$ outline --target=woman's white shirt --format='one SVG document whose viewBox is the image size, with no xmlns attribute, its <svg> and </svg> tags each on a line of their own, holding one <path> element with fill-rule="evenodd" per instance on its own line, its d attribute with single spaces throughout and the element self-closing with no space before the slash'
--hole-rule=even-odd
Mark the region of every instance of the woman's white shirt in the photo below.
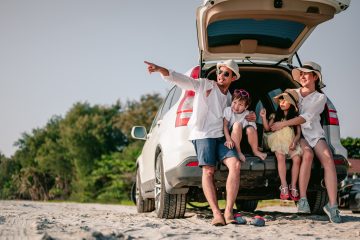
<svg viewBox="0 0 360 240">
<path fill-rule="evenodd" d="M 301 124 L 301 128 L 302 134 L 307 141 L 311 147 L 314 147 L 321 138 L 325 138 L 325 134 L 320 122 L 321 118 L 320 115 L 324 110 L 327 99 L 326 95 L 322 94 L 317 91 L 315 91 L 304 97 L 302 96 L 299 87 L 296 91 L 299 97 L 298 105 L 299 109 L 299 115 L 305 119 L 305 123 Z"/>
<path fill-rule="evenodd" d="M 193 112 L 188 124 L 190 131 L 189 140 L 209 138 L 218 138 L 224 136 L 223 129 L 223 110 L 227 107 L 231 100 L 231 94 L 224 95 L 220 90 L 215 81 L 200 78 L 196 80 L 183 74 L 170 70 L 169 71 L 169 76 L 162 77 L 165 80 L 175 84 L 181 88 L 187 90 L 192 90 L 196 92 L 193 104 Z M 210 94 L 206 97 L 208 90 L 211 90 Z"/>
</svg>

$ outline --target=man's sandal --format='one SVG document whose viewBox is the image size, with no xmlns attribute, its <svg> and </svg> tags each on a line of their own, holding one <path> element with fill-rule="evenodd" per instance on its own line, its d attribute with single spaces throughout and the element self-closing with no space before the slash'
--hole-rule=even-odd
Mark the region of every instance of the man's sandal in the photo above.
<svg viewBox="0 0 360 240">
<path fill-rule="evenodd" d="M 284 186 L 280 186 L 280 199 L 285 200 L 289 199 L 289 190 L 287 186 L 283 187 Z"/>
</svg>

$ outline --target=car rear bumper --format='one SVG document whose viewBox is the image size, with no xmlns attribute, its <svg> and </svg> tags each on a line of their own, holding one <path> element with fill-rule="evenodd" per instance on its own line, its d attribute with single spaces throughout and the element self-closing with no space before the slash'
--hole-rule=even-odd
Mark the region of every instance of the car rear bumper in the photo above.
<svg viewBox="0 0 360 240">
<path fill-rule="evenodd" d="M 240 176 L 240 190 L 239 194 L 250 195 L 263 195 L 263 199 L 268 199 L 279 194 L 273 189 L 277 189 L 280 183 L 275 156 L 270 153 L 266 160 L 262 161 L 256 157 L 251 157 L 247 156 L 245 163 L 242 163 Z M 182 189 L 192 187 L 201 187 L 202 169 L 196 165 L 197 161 L 196 155 L 187 158 L 177 166 L 165 172 L 166 179 L 168 184 L 167 189 L 169 193 L 173 189 Z M 309 187 L 309 191 L 315 190 L 324 186 L 323 179 L 324 177 L 323 168 L 318 160 L 314 160 Z M 347 168 L 346 159 L 340 155 L 334 155 L 335 166 L 337 171 L 338 183 L 345 179 L 347 175 Z M 215 175 L 216 186 L 220 188 L 225 186 L 228 173 L 227 167 L 222 164 L 217 167 Z M 286 164 L 288 172 L 287 174 L 289 181 L 291 174 L 291 159 L 288 159 Z M 266 194 L 266 192 L 270 192 L 270 194 Z"/>
</svg>

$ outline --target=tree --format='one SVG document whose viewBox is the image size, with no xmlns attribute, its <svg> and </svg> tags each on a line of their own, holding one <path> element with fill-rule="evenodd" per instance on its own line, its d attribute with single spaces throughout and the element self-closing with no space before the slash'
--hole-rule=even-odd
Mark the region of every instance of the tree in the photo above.
<svg viewBox="0 0 360 240">
<path fill-rule="evenodd" d="M 64 121 L 61 122 L 60 129 L 61 140 L 64 146 L 67 150 L 70 158 L 73 160 L 75 176 L 73 180 L 74 193 L 74 198 L 79 200 L 86 201 L 91 198 L 91 189 L 88 189 L 88 177 L 94 168 L 96 159 L 100 159 L 102 155 L 110 154 L 111 152 L 118 151 L 127 145 L 127 140 L 121 130 L 114 125 L 115 118 L 119 115 L 120 105 L 118 104 L 108 107 L 99 105 L 91 106 L 87 103 L 76 103 L 65 116 Z"/>
<path fill-rule="evenodd" d="M 348 137 L 344 139 L 341 139 L 341 144 L 348 150 L 348 154 L 349 158 L 360 158 L 360 138 L 354 138 Z"/>
<path fill-rule="evenodd" d="M 125 108 L 122 113 L 122 114 L 118 116 L 115 120 L 114 124 L 118 129 L 119 127 L 129 140 L 129 141 L 133 141 L 130 136 L 131 128 L 136 125 L 145 126 L 149 131 L 149 129 L 161 103 L 163 100 L 161 96 L 157 93 L 153 94 L 147 94 L 140 97 L 140 102 L 136 101 L 128 101 Z"/>
</svg>

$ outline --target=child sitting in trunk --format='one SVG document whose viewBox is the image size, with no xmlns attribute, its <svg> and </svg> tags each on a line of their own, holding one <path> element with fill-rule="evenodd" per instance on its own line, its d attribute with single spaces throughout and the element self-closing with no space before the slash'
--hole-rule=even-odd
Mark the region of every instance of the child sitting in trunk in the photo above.
<svg viewBox="0 0 360 240">
<path fill-rule="evenodd" d="M 290 197 L 293 201 L 299 201 L 299 194 L 296 186 L 298 178 L 301 161 L 301 154 L 302 152 L 299 143 L 301 132 L 300 125 L 292 127 L 285 127 L 268 135 L 267 140 L 269 147 L 273 153 L 275 152 L 278 164 L 278 170 L 281 182 L 280 191 L 280 199 L 286 200 Z M 274 101 L 279 105 L 275 115 L 271 114 L 268 121 L 266 117 L 266 110 L 262 109 L 260 112 L 263 122 L 264 130 L 269 131 L 273 123 L 291 119 L 299 115 L 297 106 L 298 98 L 298 94 L 292 89 L 286 89 L 284 92 L 274 97 Z M 286 175 L 286 154 L 291 158 L 293 162 L 291 171 L 292 175 L 291 181 L 291 185 L 287 186 Z"/>
<path fill-rule="evenodd" d="M 257 130 L 255 122 L 248 122 L 244 117 L 250 113 L 247 109 L 251 101 L 250 96 L 248 92 L 242 89 L 236 89 L 232 96 L 232 102 L 230 107 L 225 108 L 224 113 L 224 134 L 226 139 L 225 146 L 231 149 L 235 146 L 237 152 L 241 161 L 245 162 L 245 157 L 241 151 L 240 147 L 240 143 L 242 138 L 243 132 L 244 128 L 248 139 L 249 145 L 250 145 L 254 155 L 258 157 L 262 160 L 266 159 L 266 154 L 258 150 L 258 141 Z"/>
</svg>

